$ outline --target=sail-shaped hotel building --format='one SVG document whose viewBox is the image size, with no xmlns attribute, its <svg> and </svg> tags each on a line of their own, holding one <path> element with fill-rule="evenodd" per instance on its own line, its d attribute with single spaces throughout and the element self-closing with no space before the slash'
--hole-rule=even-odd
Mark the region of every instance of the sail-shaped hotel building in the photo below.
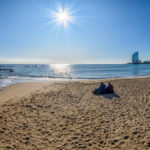
<svg viewBox="0 0 150 150">
<path fill-rule="evenodd" d="M 132 63 L 135 64 L 141 63 L 140 59 L 139 61 L 139 56 L 138 52 L 135 52 L 132 56 Z"/>
</svg>

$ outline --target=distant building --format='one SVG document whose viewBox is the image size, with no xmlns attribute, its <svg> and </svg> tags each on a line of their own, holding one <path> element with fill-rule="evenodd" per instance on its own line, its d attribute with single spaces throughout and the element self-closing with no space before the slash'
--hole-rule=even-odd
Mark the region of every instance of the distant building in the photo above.
<svg viewBox="0 0 150 150">
<path fill-rule="evenodd" d="M 132 56 L 132 63 L 137 64 L 137 63 L 141 63 L 140 59 L 139 61 L 139 56 L 138 52 L 135 52 Z"/>
<path fill-rule="evenodd" d="M 132 58 L 132 62 L 128 63 L 129 64 L 150 64 L 150 60 L 144 61 L 139 60 L 139 54 L 140 53 L 137 52 L 133 53 Z"/>
</svg>

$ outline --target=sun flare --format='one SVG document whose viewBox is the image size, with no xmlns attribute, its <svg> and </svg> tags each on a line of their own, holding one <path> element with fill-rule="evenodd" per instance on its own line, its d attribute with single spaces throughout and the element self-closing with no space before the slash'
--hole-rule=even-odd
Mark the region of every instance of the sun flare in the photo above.
<svg viewBox="0 0 150 150">
<path fill-rule="evenodd" d="M 57 15 L 57 19 L 59 23 L 67 23 L 65 22 L 69 21 L 70 18 L 67 12 L 59 12 Z"/>
<path fill-rule="evenodd" d="M 54 22 L 58 25 L 64 25 L 66 27 L 71 23 L 73 23 L 74 17 L 73 18 L 72 13 L 72 12 L 68 10 L 70 9 L 64 8 L 64 9 L 61 7 L 60 6 L 57 10 L 52 12 L 52 14 L 53 22 Z"/>
</svg>

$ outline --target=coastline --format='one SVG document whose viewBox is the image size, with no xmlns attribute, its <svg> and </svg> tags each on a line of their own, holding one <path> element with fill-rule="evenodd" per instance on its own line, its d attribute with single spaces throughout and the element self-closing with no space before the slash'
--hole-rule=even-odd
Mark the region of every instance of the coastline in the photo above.
<svg viewBox="0 0 150 150">
<path fill-rule="evenodd" d="M 124 77 L 117 77 L 107 78 L 109 77 L 103 78 L 62 78 L 64 77 L 58 78 L 43 78 L 39 79 L 41 78 L 26 79 L 16 81 L 5 85 L 1 87 L 0 86 L 0 91 L 5 88 L 13 85 L 19 84 L 30 83 L 30 84 L 33 83 L 49 83 L 47 82 L 51 83 L 64 82 L 71 82 L 86 81 L 94 81 L 107 80 L 122 79 L 129 79 L 144 78 L 149 78 L 150 76 L 150 75 L 142 75 L 138 76 Z"/>
<path fill-rule="evenodd" d="M 13 100 L 13 99 L 17 98 L 17 99 L 25 96 L 30 95 L 42 90 L 45 87 L 52 85 L 55 89 L 55 84 L 64 83 L 79 82 L 84 83 L 100 83 L 101 81 L 105 82 L 116 80 L 136 79 L 145 78 L 150 78 L 150 76 L 139 76 L 137 77 L 129 77 L 125 78 L 119 77 L 121 78 L 112 78 L 94 79 L 86 79 L 88 80 L 79 79 L 75 80 L 77 79 L 56 80 L 44 81 L 21 82 L 12 84 L 4 87 L 0 89 L 0 105 L 4 104 L 6 102 L 11 99 Z"/>
<path fill-rule="evenodd" d="M 97 80 L 101 79 L 118 78 L 134 78 L 146 76 L 150 76 L 150 69 L 149 65 L 137 65 L 117 64 L 78 64 L 70 65 L 72 64 L 64 65 L 55 65 L 43 64 L 34 65 L 30 64 L 26 66 L 27 65 L 19 64 L 11 64 L 11 66 L 10 66 L 6 64 L 3 67 L 4 69 L 9 68 L 14 70 L 14 72 L 9 73 L 11 72 L 3 71 L 1 72 L 0 81 L 0 89 L 9 85 L 17 83 L 30 82 L 46 82 L 51 81 L 51 82 L 55 81 L 70 80 Z"/>
<path fill-rule="evenodd" d="M 116 78 L 97 80 L 78 81 L 74 82 L 70 81 L 69 82 L 41 83 L 21 83 L 4 88 L 0 92 L 0 96 L 4 96 L 4 92 L 11 95 L 11 99 L 3 101 L 0 106 L 0 149 L 40 149 L 38 150 L 47 149 L 99 149 L 138 149 L 147 150 L 150 146 L 150 110 L 149 112 L 150 100 L 149 92 L 150 84 L 150 77 L 133 78 Z M 115 94 L 111 94 L 98 96 L 92 94 L 92 90 L 99 86 L 100 81 L 103 81 L 107 84 L 110 80 L 115 88 Z M 4 98 L 0 97 L 0 101 Z"/>
</svg>

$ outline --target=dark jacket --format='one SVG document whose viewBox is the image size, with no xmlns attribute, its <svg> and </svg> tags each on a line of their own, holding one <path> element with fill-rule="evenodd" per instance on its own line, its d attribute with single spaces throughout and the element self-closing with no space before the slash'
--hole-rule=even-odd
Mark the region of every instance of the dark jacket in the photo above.
<svg viewBox="0 0 150 150">
<path fill-rule="evenodd" d="M 103 94 L 106 93 L 106 85 L 103 83 L 101 83 L 100 87 L 98 89 L 99 94 Z"/>
</svg>

